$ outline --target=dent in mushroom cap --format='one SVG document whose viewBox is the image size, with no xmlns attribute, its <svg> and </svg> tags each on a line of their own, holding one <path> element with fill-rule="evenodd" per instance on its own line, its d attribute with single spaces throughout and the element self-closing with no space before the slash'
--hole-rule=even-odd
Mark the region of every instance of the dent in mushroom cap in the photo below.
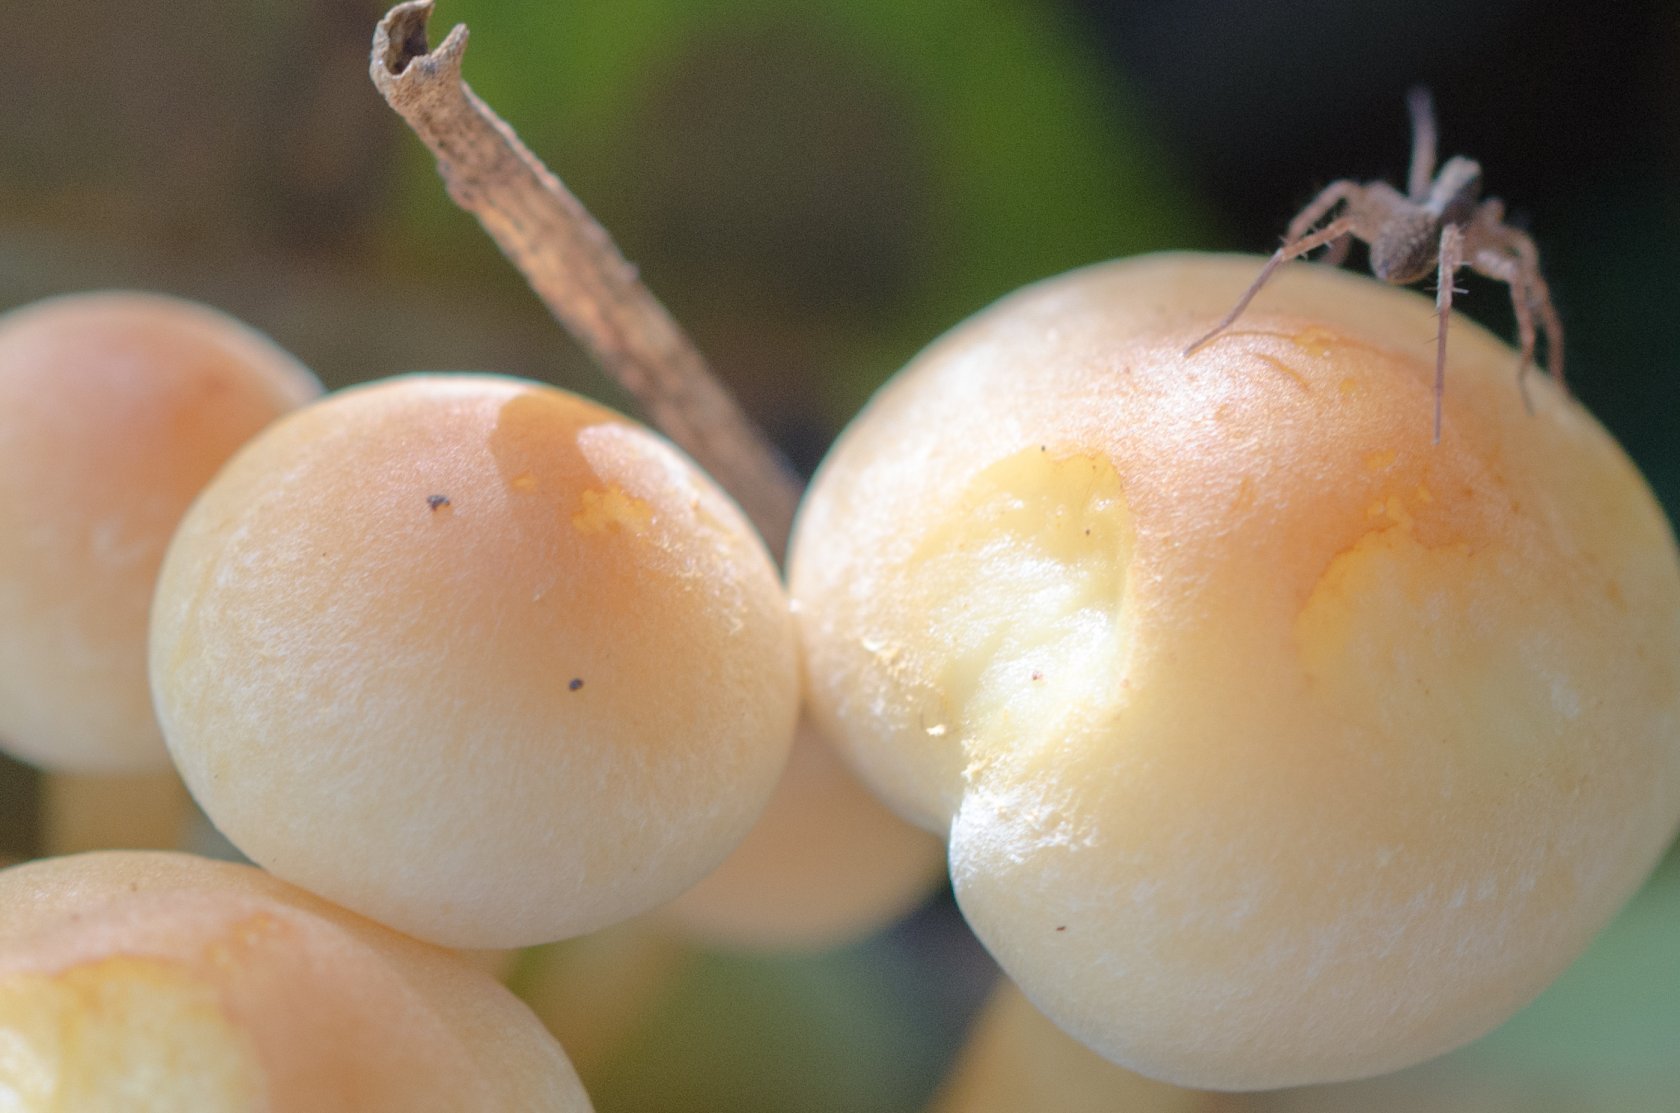
<svg viewBox="0 0 1680 1113">
<path fill-rule="evenodd" d="M 1511 380 L 1516 355 L 1478 328 L 1455 322 L 1442 443 L 1432 444 L 1431 307 L 1420 297 L 1347 274 L 1288 268 L 1235 329 L 1187 359 L 1180 353 L 1253 277 L 1250 261 L 1172 255 L 1087 268 L 1018 293 L 940 339 L 877 397 L 824 462 L 800 515 L 790 569 L 815 711 L 867 780 L 906 815 L 949 834 L 955 892 L 975 929 L 1031 999 L 1064 1027 L 1121 1064 L 1186 1085 L 1251 1089 L 1377 1073 L 1432 1055 L 1483 1033 L 1544 987 L 1630 894 L 1673 833 L 1680 810 L 1680 570 L 1670 529 L 1635 469 L 1591 418 L 1542 381 L 1529 416 Z"/>
</svg>

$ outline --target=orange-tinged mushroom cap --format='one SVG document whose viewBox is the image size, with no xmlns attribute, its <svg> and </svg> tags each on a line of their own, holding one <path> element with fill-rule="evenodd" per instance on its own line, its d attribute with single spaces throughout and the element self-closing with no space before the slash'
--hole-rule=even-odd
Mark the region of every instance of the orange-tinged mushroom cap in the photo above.
<svg viewBox="0 0 1680 1113">
<path fill-rule="evenodd" d="M 660 904 L 703 876 L 743 837 L 769 798 L 791 743 L 800 692 L 788 600 L 763 545 L 734 505 L 704 474 L 655 434 L 599 406 L 548 386 L 496 376 L 414 375 L 351 389 L 293 414 L 246 447 L 196 502 L 169 549 L 155 601 L 151 653 L 154 692 L 171 753 L 200 806 L 243 852 L 278 875 L 381 921 L 447 946 L 520 947 L 584 933 Z"/>
<path fill-rule="evenodd" d="M 945 335 L 878 395 L 825 462 L 800 513 L 790 571 L 816 714 L 869 782 L 904 814 L 948 835 L 956 895 L 977 932 L 1030 999 L 1062 1026 L 1119 1063 L 1187 1086 L 1261 1088 L 1379 1073 L 1442 1052 L 1495 1026 L 1558 974 L 1630 894 L 1672 836 L 1680 813 L 1680 566 L 1668 524 L 1639 474 L 1598 423 L 1546 381 L 1531 383 L 1536 412 L 1526 413 L 1514 381 L 1516 355 L 1480 329 L 1455 321 L 1440 444 L 1432 443 L 1434 322 L 1426 300 L 1355 276 L 1298 265 L 1279 275 L 1236 327 L 1188 358 L 1182 354 L 1252 279 L 1256 260 L 1168 255 L 1089 268 L 1025 289 Z"/>
<path fill-rule="evenodd" d="M 589 1102 L 563 1052 L 533 1014 L 496 981 L 454 954 L 400 935 L 248 867 L 162 852 L 106 852 L 26 863 L 0 872 L 0 1099 L 21 1113 L 120 1110 L 130 1113 L 365 1113 L 427 1110 L 534 1109 L 587 1113 Z"/>
</svg>

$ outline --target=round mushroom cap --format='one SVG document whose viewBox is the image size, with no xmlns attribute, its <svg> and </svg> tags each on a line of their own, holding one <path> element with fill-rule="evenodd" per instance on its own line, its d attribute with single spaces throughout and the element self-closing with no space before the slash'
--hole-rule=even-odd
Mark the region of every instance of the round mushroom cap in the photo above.
<svg viewBox="0 0 1680 1113">
<path fill-rule="evenodd" d="M 787 597 L 761 541 L 722 491 L 657 435 L 595 404 L 551 387 L 496 376 L 414 375 L 348 390 L 287 417 L 241 451 L 191 509 L 167 555 L 155 604 L 151 649 L 154 692 L 170 750 L 196 800 L 235 846 L 277 875 L 399 929 L 446 946 L 519 947 L 585 933 L 665 902 L 706 874 L 744 836 L 770 796 L 791 742 L 800 692 Z"/>
<path fill-rule="evenodd" d="M 1190 1090 L 1150 1079 L 1107 1061 L 1058 1029 L 1005 978 L 992 990 L 929 1113 L 1021 1113 L 1034 1110 L 1058 1113 L 1244 1113 L 1244 1096 Z"/>
<path fill-rule="evenodd" d="M 1434 307 L 1416 294 L 1310 265 L 1284 268 L 1235 327 L 1189 357 L 1183 353 L 1255 278 L 1258 260 L 1174 254 L 1091 267 L 1028 288 L 964 323 L 923 353 L 870 403 L 819 470 L 796 527 L 790 571 L 815 716 L 869 783 L 906 816 L 947 835 L 955 893 L 973 928 L 1028 997 L 1062 1027 L 1119 1064 L 1187 1086 L 1252 1090 L 1384 1073 L 1455 1047 L 1494 1027 L 1553 979 L 1631 894 L 1673 836 L 1680 813 L 1680 566 L 1670 528 L 1640 475 L 1601 427 L 1551 382 L 1530 374 L 1531 415 L 1514 381 L 1515 353 L 1457 317 L 1449 332 L 1444 429 L 1434 444 Z"/>
<path fill-rule="evenodd" d="M 166 852 L 104 852 L 28 863 L 0 871 L 0 1031 L 7 1036 L 0 1060 L 0 1093 L 18 1113 L 114 1109 L 163 1113 L 368 1113 L 478 1109 L 534 1109 L 585 1113 L 591 1106 L 564 1053 L 531 1012 L 495 980 L 448 952 L 395 933 L 248 867 Z"/>
<path fill-rule="evenodd" d="M 908 913 L 944 880 L 944 847 L 938 838 L 900 818 L 858 781 L 828 743 L 806 722 L 801 722 L 784 775 L 758 823 L 722 864 L 664 909 L 684 932 L 713 946 L 775 952 L 816 951 L 845 945 L 882 929 Z"/>
<path fill-rule="evenodd" d="M 7 523 L 0 531 L 0 749 L 43 769 L 91 774 L 167 770 L 168 757 L 153 714 L 146 667 L 147 618 L 156 577 L 168 541 L 191 500 L 237 448 L 276 417 L 318 394 L 316 379 L 274 343 L 226 315 L 201 305 L 154 294 L 111 292 L 58 297 L 0 315 L 0 497 Z"/>
</svg>

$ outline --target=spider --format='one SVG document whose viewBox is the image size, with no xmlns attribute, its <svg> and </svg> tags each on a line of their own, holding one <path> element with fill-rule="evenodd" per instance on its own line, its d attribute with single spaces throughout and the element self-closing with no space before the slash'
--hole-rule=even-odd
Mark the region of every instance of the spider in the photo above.
<svg viewBox="0 0 1680 1113">
<path fill-rule="evenodd" d="M 1410 284 L 1437 272 L 1437 334 L 1434 435 L 1437 444 L 1441 431 L 1448 322 L 1456 273 L 1461 266 L 1510 285 L 1521 351 L 1517 371 L 1519 393 L 1532 413 L 1524 375 L 1534 362 L 1536 313 L 1544 330 L 1550 374 L 1562 385 L 1562 327 L 1539 267 L 1537 248 L 1527 234 L 1504 223 L 1505 206 L 1497 199 L 1480 200 L 1481 169 L 1478 163 L 1462 156 L 1450 158 L 1436 174 L 1436 128 L 1430 93 L 1419 87 L 1407 96 L 1413 131 L 1412 155 L 1406 195 L 1382 180 L 1362 184 L 1346 179 L 1331 183 L 1291 221 L 1283 244 L 1268 260 L 1253 283 L 1219 324 L 1184 350 L 1188 356 L 1231 326 L 1281 264 L 1327 244 L 1323 261 L 1336 266 L 1345 260 L 1353 236 L 1370 244 L 1369 266 L 1377 278 L 1398 285 Z M 1323 227 L 1314 227 L 1340 206 L 1340 214 Z"/>
</svg>

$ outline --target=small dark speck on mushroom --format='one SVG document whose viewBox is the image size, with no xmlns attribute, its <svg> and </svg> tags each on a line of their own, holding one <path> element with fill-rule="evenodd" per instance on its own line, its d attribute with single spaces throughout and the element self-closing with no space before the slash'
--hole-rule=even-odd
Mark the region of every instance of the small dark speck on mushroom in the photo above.
<svg viewBox="0 0 1680 1113">
<path fill-rule="evenodd" d="M 443 508 L 450 506 L 451 502 L 447 496 L 439 494 L 434 494 L 427 497 L 427 503 L 429 507 L 434 513 Z"/>
<path fill-rule="evenodd" d="M 581 689 L 584 683 L 581 678 L 573 678 L 568 685 L 568 690 L 575 692 Z"/>
<path fill-rule="evenodd" d="M 1068 929 L 1066 925 L 1058 925 L 1055 930 L 1058 932 L 1064 932 Z"/>
<path fill-rule="evenodd" d="M 1044 674 L 1040 671 L 1034 670 L 1031 675 L 1031 678 L 1034 682 L 1043 680 Z"/>
</svg>

